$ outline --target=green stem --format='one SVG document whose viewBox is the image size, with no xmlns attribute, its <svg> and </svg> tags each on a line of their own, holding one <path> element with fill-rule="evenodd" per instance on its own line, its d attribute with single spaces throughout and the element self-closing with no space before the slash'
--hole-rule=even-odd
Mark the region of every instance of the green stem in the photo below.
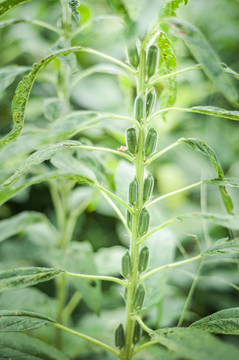
<svg viewBox="0 0 239 360">
<path fill-rule="evenodd" d="M 96 339 L 89 336 L 76 331 L 66 327 L 60 324 L 56 323 L 55 322 L 54 326 L 59 329 L 65 331 L 69 333 L 77 336 L 89 341 L 102 347 L 108 350 L 117 356 L 119 356 L 119 352 L 110 346 Z"/>
<path fill-rule="evenodd" d="M 63 273 L 67 276 L 79 278 L 95 280 L 101 280 L 113 282 L 117 283 L 125 287 L 128 287 L 128 285 L 125 281 L 118 278 L 109 276 L 93 275 L 82 274 L 67 272 L 67 271 Z"/>
<path fill-rule="evenodd" d="M 138 226 L 138 218 L 141 211 L 143 207 L 143 195 L 144 173 L 144 152 L 145 130 L 145 126 L 146 116 L 138 132 L 138 149 L 137 156 L 135 164 L 136 170 L 136 177 L 138 182 L 139 188 L 139 193 L 137 205 L 134 213 L 132 217 L 132 232 L 130 244 L 130 248 L 132 267 L 131 273 L 129 277 L 129 284 L 126 302 L 126 340 L 125 347 L 122 354 L 122 360 L 131 360 L 133 355 L 134 350 L 133 343 L 133 336 L 135 320 L 132 316 L 134 312 L 133 303 L 133 299 L 136 288 L 137 288 L 139 275 L 138 268 L 139 257 Z M 145 51 L 143 47 L 141 50 L 138 80 L 137 87 L 137 93 L 141 95 L 145 96 Z"/>
<path fill-rule="evenodd" d="M 181 261 L 165 265 L 162 266 L 154 269 L 148 272 L 142 276 L 141 275 L 140 281 L 142 281 L 151 276 L 152 275 L 153 275 L 159 271 L 166 269 L 175 267 L 190 263 L 198 260 L 202 258 L 203 256 L 204 255 L 200 254 L 196 256 L 192 258 L 191 258 Z"/>
<path fill-rule="evenodd" d="M 182 143 L 182 140 L 180 139 L 178 140 L 162 150 L 158 152 L 157 152 L 148 158 L 148 159 L 145 164 L 147 166 L 149 165 L 155 160 L 159 157 L 164 154 L 168 151 L 173 149 L 175 147 Z"/>
</svg>

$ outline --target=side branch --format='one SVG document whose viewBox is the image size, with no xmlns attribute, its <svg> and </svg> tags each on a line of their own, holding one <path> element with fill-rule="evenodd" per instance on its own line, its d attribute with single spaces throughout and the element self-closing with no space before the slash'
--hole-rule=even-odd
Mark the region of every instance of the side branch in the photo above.
<svg viewBox="0 0 239 360">
<path fill-rule="evenodd" d="M 79 278 L 85 279 L 98 280 L 109 281 L 117 283 L 123 286 L 127 287 L 128 285 L 125 281 L 115 277 L 108 276 L 92 275 L 80 274 L 68 272 L 67 271 L 63 273 L 67 276 Z"/>
</svg>

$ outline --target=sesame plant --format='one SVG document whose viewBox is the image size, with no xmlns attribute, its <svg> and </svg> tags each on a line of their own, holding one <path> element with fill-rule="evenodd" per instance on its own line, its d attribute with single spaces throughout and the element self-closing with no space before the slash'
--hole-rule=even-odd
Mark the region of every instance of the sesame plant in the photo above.
<svg viewBox="0 0 239 360">
<path fill-rule="evenodd" d="M 199 138 L 183 137 L 163 148 L 158 123 L 166 123 L 171 112 L 239 120 L 238 97 L 235 82 L 239 75 L 220 61 L 200 31 L 194 26 L 176 16 L 176 11 L 188 4 L 186 0 L 140 1 L 107 0 L 108 14 L 90 18 L 88 7 L 77 0 L 61 0 L 55 4 L 60 14 L 56 24 L 38 20 L 8 17 L 0 22 L 0 27 L 4 29 L 21 23 L 41 28 L 54 35 L 54 43 L 47 55 L 31 67 L 12 65 L 0 69 L 0 87 L 2 91 L 11 85 L 17 76 L 27 73 L 18 84 L 12 102 L 13 127 L 0 141 L 1 176 L 0 193 L 1 205 L 19 199 L 43 182 L 55 214 L 28 210 L 17 213 L 0 221 L 1 262 L 0 281 L 0 359 L 119 359 L 124 360 L 139 359 L 203 359 L 218 360 L 230 356 L 230 360 L 239 359 L 239 349 L 225 337 L 219 339 L 216 334 L 239 335 L 239 307 L 223 308 L 201 319 L 190 312 L 190 305 L 201 274 L 209 271 L 212 263 L 225 263 L 237 267 L 237 255 L 239 251 L 238 218 L 234 213 L 232 200 L 226 188 L 239 188 L 239 179 L 225 176 L 219 160 L 212 148 Z M 155 170 L 170 151 L 187 145 L 188 151 L 196 152 L 210 162 L 215 174 L 213 178 L 203 178 L 171 192 L 158 194 L 155 185 Z M 73 101 L 73 88 L 95 73 L 112 74 L 120 79 L 127 98 L 125 109 L 116 113 L 78 108 Z M 124 239 L 124 247 L 112 246 L 95 252 L 86 238 L 77 239 L 77 228 L 84 215 L 97 208 L 102 203 L 117 216 L 120 231 Z M 231 106 L 230 110 L 214 106 L 175 107 L 178 75 L 202 70 Z M 163 200 L 198 189 L 203 189 L 206 185 L 218 189 L 224 209 L 220 212 L 196 211 L 174 215 L 166 220 L 159 214 Z M 80 35 L 91 34 L 92 27 L 109 20 L 118 23 L 122 30 L 125 52 L 120 55 L 120 59 L 86 46 Z M 175 231 L 172 242 L 165 229 L 188 220 L 207 222 L 224 227 L 222 234 L 212 241 L 200 241 L 196 236 L 193 248 L 186 251 Z M 176 277 L 178 269 L 186 267 L 193 280 L 188 292 L 176 312 L 176 317 L 167 322 L 161 321 L 167 302 L 166 281 L 171 280 L 164 275 L 172 269 Z M 29 98 L 33 85 L 37 81 L 44 86 L 50 82 L 54 96 L 44 99 L 44 119 L 40 113 L 37 124 L 32 121 L 24 122 Z M 193 65 L 178 70 L 176 51 L 179 42 L 187 47 L 195 60 Z M 11 16 L 11 8 L 27 6 L 28 0 L 9 0 L 0 2 L 0 15 Z M 86 317 L 77 322 L 74 315 L 82 303 L 88 308 Z M 100 59 L 97 65 L 81 67 L 85 56 Z M 106 312 L 109 291 L 118 309 Z M 99 129 L 108 136 L 103 145 L 97 139 Z M 183 298 L 173 292 L 174 303 Z M 117 176 L 111 175 L 119 164 Z M 238 289 L 231 279 L 231 286 Z M 10 252 L 10 260 L 4 257 Z M 44 287 L 49 280 L 49 288 Z"/>
</svg>

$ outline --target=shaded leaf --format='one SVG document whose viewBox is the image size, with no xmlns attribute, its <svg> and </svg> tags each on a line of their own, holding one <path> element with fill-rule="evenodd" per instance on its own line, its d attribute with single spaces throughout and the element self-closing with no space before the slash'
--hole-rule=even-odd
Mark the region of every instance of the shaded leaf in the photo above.
<svg viewBox="0 0 239 360">
<path fill-rule="evenodd" d="M 16 235 L 23 231 L 26 227 L 28 225 L 40 222 L 45 219 L 44 215 L 40 213 L 36 212 L 23 212 L 18 215 L 12 216 L 11 218 L 4 220 L 0 221 L 0 242 L 1 242 L 7 239 L 12 236 Z"/>
<path fill-rule="evenodd" d="M 165 328 L 152 333 L 151 336 L 153 341 L 158 341 L 162 345 L 166 347 L 177 354 L 186 359 L 197 360 L 207 359 L 214 360 L 219 360 L 230 357 L 231 360 L 236 360 L 239 356 L 239 350 L 235 347 L 227 343 L 222 342 L 213 336 L 203 330 L 190 328 Z"/>
<path fill-rule="evenodd" d="M 160 68 L 160 74 L 163 75 L 174 72 L 176 71 L 177 67 L 176 59 L 170 42 L 168 38 L 164 32 L 160 32 L 160 34 L 157 40 L 158 45 L 160 50 L 160 54 L 162 65 Z M 173 106 L 176 100 L 177 92 L 177 83 L 176 76 L 171 76 L 164 81 L 165 87 L 160 97 L 160 105 L 161 109 Z"/>
<path fill-rule="evenodd" d="M 15 331 L 13 332 L 22 331 L 33 330 L 40 327 L 47 325 L 51 325 L 56 322 L 56 321 L 43 315 L 38 314 L 36 313 L 24 311 L 15 311 L 1 310 L 0 313 L 0 332 L 8 332 Z"/>
<path fill-rule="evenodd" d="M 20 66 L 16 66 L 12 65 L 10 66 L 1 68 L 0 71 L 0 91 L 2 91 L 6 89 L 9 86 L 9 84 L 10 86 L 17 76 L 29 70 L 31 68 Z"/>
<path fill-rule="evenodd" d="M 80 19 L 79 17 L 79 13 L 78 8 L 80 4 L 79 4 L 78 0 L 67 0 L 67 2 L 71 10 L 73 15 L 77 21 L 78 23 Z"/>
<path fill-rule="evenodd" d="M 0 16 L 1 16 L 13 8 L 23 3 L 31 1 L 32 0 L 6 0 L 0 3 Z"/>
<path fill-rule="evenodd" d="M 239 253 L 239 238 L 236 238 L 232 240 L 227 240 L 223 239 L 216 242 L 210 247 L 205 251 L 204 250 L 203 255 L 207 255 L 226 254 Z"/>
<path fill-rule="evenodd" d="M 22 288 L 34 285 L 38 283 L 50 280 L 56 277 L 64 272 L 64 271 L 51 268 L 29 267 L 19 268 L 0 272 L 0 291 L 5 291 L 10 290 L 14 288 Z"/>
<path fill-rule="evenodd" d="M 206 74 L 209 78 L 224 95 L 232 104 L 237 104 L 238 100 L 238 95 L 231 78 L 223 71 L 223 67 L 218 57 L 207 42 L 205 38 L 201 32 L 197 28 L 183 20 L 176 18 L 169 18 L 168 20 L 169 24 L 172 29 L 173 33 L 175 34 L 183 40 L 189 48 L 192 54 L 195 58 L 202 66 Z"/>
<path fill-rule="evenodd" d="M 179 222 L 189 219 L 195 219 L 199 218 L 207 220 L 213 223 L 218 225 L 227 227 L 233 230 L 239 230 L 239 217 L 237 216 L 226 215 L 211 213 L 191 213 L 189 214 L 185 214 L 177 216 L 173 218 L 172 217 L 172 221 L 181 221 Z"/>
<path fill-rule="evenodd" d="M 226 309 L 215 313 L 199 320 L 190 325 L 191 328 L 199 328 L 206 331 L 213 333 L 222 334 L 239 335 L 239 308 L 233 308 L 229 309 Z"/>
<path fill-rule="evenodd" d="M 4 359 L 32 360 L 67 360 L 67 357 L 63 353 L 49 345 L 39 340 L 29 336 L 22 334 L 15 334 L 3 333 L 0 337 L 0 342 L 1 358 Z"/>
</svg>

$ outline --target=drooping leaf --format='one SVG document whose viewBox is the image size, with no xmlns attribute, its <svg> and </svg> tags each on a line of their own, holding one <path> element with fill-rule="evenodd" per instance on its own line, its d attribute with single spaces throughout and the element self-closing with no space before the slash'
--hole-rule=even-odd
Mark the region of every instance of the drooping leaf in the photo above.
<svg viewBox="0 0 239 360">
<path fill-rule="evenodd" d="M 229 356 L 231 360 L 237 360 L 239 355 L 239 350 L 231 344 L 221 342 L 221 341 L 203 330 L 191 328 L 165 328 L 152 333 L 151 337 L 153 341 L 158 341 L 162 345 L 166 347 L 173 352 L 180 356 L 180 358 L 195 360 L 209 359 L 212 360 L 220 360 Z"/>
<path fill-rule="evenodd" d="M 31 1 L 32 0 L 6 0 L 0 3 L 0 16 L 1 16 L 13 8 L 23 3 Z"/>
<path fill-rule="evenodd" d="M 28 67 L 18 66 L 12 65 L 10 66 L 4 67 L 0 69 L 0 91 L 6 90 L 5 89 L 9 86 L 10 86 L 17 76 L 31 69 Z"/>
<path fill-rule="evenodd" d="M 1 358 L 4 359 L 32 360 L 67 360 L 67 357 L 63 353 L 51 346 L 47 344 L 42 341 L 26 335 L 25 334 L 11 333 L 2 333 L 0 337 L 0 344 Z"/>
<path fill-rule="evenodd" d="M 220 108 L 211 106 L 196 106 L 185 110 L 191 112 L 199 113 L 208 115 L 221 117 L 226 118 L 233 120 L 239 120 L 239 111 L 233 111 Z"/>
<path fill-rule="evenodd" d="M 231 78 L 223 71 L 223 67 L 217 55 L 212 49 L 201 32 L 197 28 L 183 20 L 176 18 L 169 18 L 168 23 L 172 30 L 172 32 L 183 40 L 189 48 L 192 54 L 195 58 L 202 66 L 206 74 L 209 78 L 224 95 L 232 104 L 238 104 L 238 95 Z"/>
<path fill-rule="evenodd" d="M 161 64 L 160 70 L 160 74 L 163 75 L 176 71 L 177 67 L 176 59 L 170 42 L 168 38 L 164 32 L 160 32 L 160 36 L 156 39 L 160 50 Z M 164 81 L 165 87 L 160 97 L 160 109 L 168 108 L 173 106 L 176 100 L 177 92 L 177 84 L 176 75 L 168 78 Z"/>
<path fill-rule="evenodd" d="M 31 312 L 23 311 L 15 311 L 1 310 L 0 313 L 0 332 L 13 332 L 32 330 L 47 325 L 51 325 L 56 322 L 56 321 L 46 316 Z"/>
<path fill-rule="evenodd" d="M 62 56 L 66 56 L 72 53 L 82 52 L 91 53 L 102 57 L 106 57 L 114 63 L 119 64 L 119 61 L 115 59 L 93 50 L 93 49 L 76 46 L 76 47 L 61 49 L 55 52 L 43 59 L 38 63 L 34 64 L 31 72 L 22 79 L 17 88 L 12 103 L 13 125 L 13 129 L 4 137 L 0 141 L 0 145 L 5 144 L 15 139 L 20 133 L 24 125 L 24 122 L 26 107 L 31 90 L 35 80 L 38 74 L 46 68 L 51 61 L 58 57 Z M 122 67 L 128 67 L 126 64 Z"/>
<path fill-rule="evenodd" d="M 220 163 L 215 153 L 214 152 L 206 143 L 199 139 L 192 138 L 188 138 L 186 139 L 182 139 L 182 142 L 186 142 L 193 150 L 196 150 L 200 152 L 209 157 L 210 160 L 215 169 L 216 172 L 219 179 L 223 179 L 224 178 L 224 174 Z M 230 215 L 233 215 L 233 204 L 231 199 L 226 190 L 225 186 L 219 186 L 219 188 L 225 207 L 227 211 Z"/>
<path fill-rule="evenodd" d="M 51 268 L 27 267 L 23 268 L 20 268 L 8 270 L 0 272 L 0 291 L 5 291 L 10 290 L 14 288 L 22 288 L 34 285 L 38 283 L 50 280 L 56 277 L 64 272 L 64 271 Z"/>
<path fill-rule="evenodd" d="M 239 335 L 239 308 L 230 308 L 232 309 L 227 309 L 214 313 L 199 320 L 190 325 L 190 328 L 195 328 L 204 330 L 211 333 L 222 334 Z"/>
<path fill-rule="evenodd" d="M 236 238 L 232 240 L 226 240 L 224 239 L 217 241 L 205 251 L 204 250 L 203 255 L 209 255 L 224 254 L 228 254 L 239 253 L 239 238 Z"/>
<path fill-rule="evenodd" d="M 40 222 L 45 219 L 44 215 L 40 213 L 36 212 L 23 212 L 19 214 L 14 216 L 13 216 L 8 219 L 0 221 L 0 242 L 4 241 L 12 236 L 16 235 L 23 231 L 26 227 L 28 225 Z"/>
<path fill-rule="evenodd" d="M 79 4 L 78 0 L 67 0 L 67 2 L 71 10 L 73 15 L 75 18 L 78 23 L 80 19 L 79 14 L 78 8 L 80 4 Z"/>
</svg>

